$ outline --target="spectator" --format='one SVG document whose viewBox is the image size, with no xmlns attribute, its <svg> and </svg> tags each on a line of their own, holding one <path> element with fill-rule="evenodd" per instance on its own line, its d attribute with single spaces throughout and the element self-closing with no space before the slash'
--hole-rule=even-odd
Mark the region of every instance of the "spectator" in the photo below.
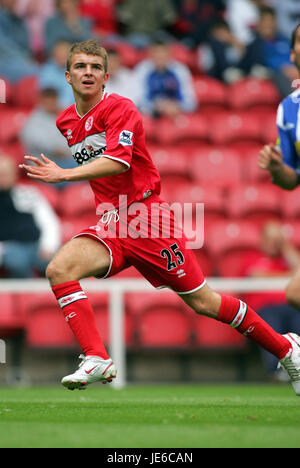
<svg viewBox="0 0 300 468">
<path fill-rule="evenodd" d="M 38 157 L 42 154 L 49 155 L 59 166 L 66 168 L 74 167 L 75 163 L 71 155 L 65 140 L 57 129 L 56 124 L 56 120 L 59 114 L 58 99 L 58 95 L 55 89 L 47 88 L 41 91 L 39 106 L 33 112 L 27 121 L 21 133 L 21 139 L 26 149 L 27 154 Z M 58 188 L 64 187 L 59 183 Z"/>
<path fill-rule="evenodd" d="M 0 159 L 0 266 L 6 270 L 8 277 L 19 278 L 29 278 L 33 276 L 35 269 L 43 275 L 47 264 L 60 245 L 60 228 L 58 218 L 46 200 L 34 186 L 17 185 L 17 171 L 15 165 L 11 159 L 1 154 Z"/>
<path fill-rule="evenodd" d="M 256 27 L 258 23 L 259 19 L 259 10 L 261 7 L 269 5 L 270 0 L 227 0 L 227 6 L 225 16 L 225 18 L 229 25 L 231 30 L 236 38 L 242 43 L 246 45 L 253 41 Z"/>
<path fill-rule="evenodd" d="M 224 21 L 219 21 L 212 26 L 208 41 L 205 45 L 200 45 L 197 51 L 198 57 L 199 68 L 215 78 L 227 82 L 231 82 L 244 76 L 247 71 L 245 55 L 246 51 L 246 46 L 236 38 L 231 31 L 228 24 Z"/>
<path fill-rule="evenodd" d="M 143 61 L 135 67 L 136 80 L 139 84 L 140 94 L 137 99 L 137 104 L 142 112 L 158 117 L 163 116 L 173 117 L 182 112 L 193 112 L 197 106 L 197 101 L 193 86 L 190 70 L 184 65 L 172 59 L 169 43 L 159 40 L 150 47 L 150 58 Z"/>
<path fill-rule="evenodd" d="M 29 32 L 30 46 L 34 54 L 39 57 L 43 58 L 44 46 L 44 28 L 46 20 L 51 17 L 54 13 L 54 0 L 45 0 L 41 1 L 37 0 L 17 0 L 16 5 L 16 11 L 19 16 L 23 17 Z"/>
<path fill-rule="evenodd" d="M 177 16 L 177 21 L 174 28 L 175 33 L 177 38 L 183 41 L 187 45 L 192 48 L 206 41 L 212 24 L 216 21 L 222 19 L 225 11 L 225 0 L 173 0 L 176 8 Z"/>
<path fill-rule="evenodd" d="M 269 7 L 263 7 L 260 11 L 260 16 L 256 31 L 255 39 L 248 45 L 248 56 L 254 55 L 257 59 L 257 63 L 267 68 L 270 72 L 270 76 L 276 84 L 283 97 L 291 93 L 291 83 L 293 80 L 298 78 L 297 68 L 292 63 L 290 59 L 290 43 L 289 39 L 278 32 L 276 13 L 275 10 Z"/>
<path fill-rule="evenodd" d="M 278 27 L 281 34 L 287 37 L 289 37 L 291 33 L 296 27 L 300 21 L 300 5 L 299 0 L 270 0 L 272 6 L 275 8 L 278 20 Z"/>
<path fill-rule="evenodd" d="M 300 266 L 300 255 L 296 248 L 286 239 L 282 226 L 276 222 L 268 222 L 263 227 L 261 237 L 261 251 L 256 254 L 247 255 L 244 259 L 241 276 L 261 278 L 276 277 L 286 277 L 291 275 Z M 287 304 L 284 292 L 274 292 L 270 293 L 255 293 L 247 294 L 245 301 L 252 307 L 256 309 L 261 317 L 269 323 L 271 327 L 275 327 L 278 333 L 288 333 L 291 329 L 300 332 L 300 313 L 289 305 Z M 261 351 L 264 365 L 270 376 L 276 375 L 277 360 L 270 354 L 265 351 Z"/>
<path fill-rule="evenodd" d="M 60 40 L 64 40 L 71 43 L 84 41 L 92 38 L 93 36 L 91 29 L 91 25 L 90 21 L 80 16 L 79 9 L 79 0 L 56 0 L 57 14 L 53 17 L 47 20 L 45 28 L 45 39 L 46 51 L 49 56 L 55 44 Z"/>
<path fill-rule="evenodd" d="M 63 109 L 73 104 L 74 104 L 74 98 L 71 86 L 67 82 L 65 76 L 65 72 L 68 53 L 71 45 L 66 41 L 58 41 L 53 48 L 50 59 L 42 66 L 39 76 L 40 87 L 41 89 L 48 88 L 53 88 L 57 91 L 59 99 L 59 105 L 61 109 Z"/>
<path fill-rule="evenodd" d="M 16 0 L 0 0 L 0 64 L 1 76 L 12 82 L 15 82 L 26 76 L 35 75 L 39 69 L 32 59 L 29 40 L 29 35 L 24 20 L 15 14 L 15 8 Z"/>
<path fill-rule="evenodd" d="M 135 102 L 137 101 L 137 91 L 138 87 L 136 82 L 134 73 L 128 68 L 123 66 L 122 64 L 120 55 L 116 49 L 107 49 L 108 57 L 108 71 L 110 76 L 105 88 L 108 93 L 116 93 L 120 95 L 128 98 Z"/>
<path fill-rule="evenodd" d="M 120 22 L 123 28 L 123 32 L 127 39 L 135 46 L 141 48 L 149 46 L 152 35 L 160 31 L 166 31 L 173 26 L 176 19 L 176 13 L 173 5 L 172 0 L 153 0 L 144 2 L 140 0 L 124 0 L 119 7 L 118 16 Z"/>
</svg>

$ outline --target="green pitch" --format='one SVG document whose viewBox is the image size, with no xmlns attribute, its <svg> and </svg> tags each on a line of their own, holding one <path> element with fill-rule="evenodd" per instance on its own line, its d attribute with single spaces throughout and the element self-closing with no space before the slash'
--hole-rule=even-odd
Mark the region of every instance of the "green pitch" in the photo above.
<svg viewBox="0 0 300 468">
<path fill-rule="evenodd" d="M 99 384 L 82 392 L 72 392 L 60 387 L 48 388 L 16 389 L 0 388 L 0 447 L 77 447 L 136 448 L 254 447 L 300 447 L 300 398 L 295 396 L 290 386 L 255 386 L 249 385 L 241 386 L 207 385 L 189 386 L 134 386 L 121 390 L 115 390 Z"/>
</svg>

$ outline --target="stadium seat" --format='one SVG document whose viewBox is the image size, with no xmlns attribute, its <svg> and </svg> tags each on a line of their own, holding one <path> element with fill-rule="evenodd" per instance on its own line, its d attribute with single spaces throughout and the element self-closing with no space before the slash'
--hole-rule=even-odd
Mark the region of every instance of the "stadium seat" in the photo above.
<svg viewBox="0 0 300 468">
<path fill-rule="evenodd" d="M 279 199 L 279 203 L 282 215 L 287 221 L 291 220 L 295 220 L 299 219 L 300 213 L 300 207 L 299 190 L 296 189 L 292 191 L 286 191 L 282 190 Z"/>
<path fill-rule="evenodd" d="M 262 145 L 258 145 L 256 144 L 252 145 L 247 145 L 234 148 L 239 152 L 242 162 L 243 180 L 247 183 L 257 184 L 260 183 L 271 183 L 270 173 L 268 171 L 260 169 L 258 166 L 258 161 L 259 153 L 262 149 Z"/>
<path fill-rule="evenodd" d="M 35 76 L 26 77 L 21 79 L 14 87 L 14 94 L 13 98 L 15 106 L 20 107 L 18 108 L 32 109 L 37 106 L 39 97 L 39 89 L 38 78 Z"/>
<path fill-rule="evenodd" d="M 186 65 L 188 68 L 193 69 L 195 66 L 195 59 L 193 51 L 189 48 L 183 44 L 177 41 L 175 41 L 171 43 L 171 52 L 173 59 L 182 63 Z"/>
<path fill-rule="evenodd" d="M 206 231 L 205 240 L 205 245 L 210 253 L 215 259 L 227 252 L 239 249 L 257 249 L 260 244 L 260 230 L 255 224 L 248 221 L 240 221 L 236 222 L 229 220 L 224 221 L 220 221 L 209 226 Z"/>
<path fill-rule="evenodd" d="M 61 195 L 60 212 L 63 216 L 76 217 L 89 214 L 95 214 L 96 210 L 95 205 L 95 200 L 93 192 L 88 184 L 84 183 L 76 183 L 74 184 L 69 184 L 62 190 Z"/>
<path fill-rule="evenodd" d="M 198 76 L 194 78 L 193 83 L 198 102 L 199 109 L 205 111 L 209 107 L 213 108 L 218 107 L 221 109 L 227 107 L 228 100 L 227 97 L 228 90 L 226 85 L 220 81 L 214 78 L 206 76 Z"/>
<path fill-rule="evenodd" d="M 245 347 L 247 343 L 247 339 L 245 337 L 234 330 L 228 325 L 218 322 L 210 318 L 202 316 L 196 316 L 194 322 L 193 326 L 193 330 L 195 342 L 197 347 L 206 348 L 241 348 Z"/>
<path fill-rule="evenodd" d="M 88 216 L 83 216 L 85 217 L 80 216 L 79 218 L 73 216 L 69 217 L 64 217 L 64 216 L 60 218 L 61 226 L 62 239 L 62 243 L 66 243 L 68 241 L 74 236 L 83 230 L 89 227 L 97 224 L 97 217 L 94 221 Z"/>
<path fill-rule="evenodd" d="M 261 130 L 261 123 L 257 117 L 244 111 L 229 111 L 226 113 L 216 114 L 215 116 L 211 116 L 207 130 L 208 134 L 208 137 L 212 144 L 217 145 L 227 145 L 234 142 L 245 141 L 253 141 L 260 142 L 262 141 Z"/>
<path fill-rule="evenodd" d="M 41 348 L 47 348 L 51 349 L 58 348 L 75 348 L 76 344 L 74 340 L 73 335 L 69 327 L 65 321 L 63 313 L 57 303 L 57 302 L 52 293 L 41 293 L 37 294 L 24 294 L 22 298 L 23 302 L 23 308 L 26 312 L 27 317 L 26 324 L 26 339 L 28 347 Z"/>
<path fill-rule="evenodd" d="M 195 181 L 201 184 L 209 184 L 213 183 L 214 186 L 218 186 L 223 188 L 227 188 L 241 180 L 242 174 L 242 166 L 241 159 L 235 151 L 227 149 L 223 147 L 219 147 L 210 150 L 209 152 L 205 151 L 196 151 L 192 156 L 191 154 L 190 163 L 191 175 Z"/>
<path fill-rule="evenodd" d="M 268 219 L 272 218 L 276 218 L 280 219 L 281 215 L 279 200 L 281 193 L 279 188 L 271 184 L 238 184 L 230 189 L 227 200 L 227 214 L 232 219 L 245 219 L 263 223 Z"/>
<path fill-rule="evenodd" d="M 151 348 L 159 347 L 166 348 L 185 348 L 191 345 L 191 315 L 184 310 L 183 304 L 181 299 L 173 293 L 163 293 L 155 292 L 151 293 L 132 294 L 128 295 L 127 306 L 134 316 L 137 329 L 137 340 L 139 346 Z"/>
<path fill-rule="evenodd" d="M 172 175 L 182 176 L 188 178 L 189 176 L 189 168 L 188 161 L 183 151 L 175 146 L 157 146 L 152 148 L 150 153 L 153 161 L 157 168 L 161 176 Z"/>
<path fill-rule="evenodd" d="M 276 116 L 275 114 L 274 118 L 270 119 L 264 121 L 264 125 L 262 127 L 262 135 L 263 141 L 266 145 L 271 143 L 276 144 L 278 137 L 278 130 L 276 122 Z"/>
<path fill-rule="evenodd" d="M 24 162 L 25 149 L 24 148 L 22 144 L 19 140 L 17 140 L 13 142 L 0 143 L 0 152 L 10 157 L 14 160 L 15 164 L 18 165 Z M 20 175 L 22 175 L 23 177 L 24 171 L 20 171 Z M 0 113 L 0 119 L 1 117 L 1 111 Z M 26 178 L 28 179 L 27 175 Z"/>
<path fill-rule="evenodd" d="M 207 131 L 207 119 L 203 115 L 195 113 L 190 114 L 181 114 L 173 119 L 169 118 L 161 118 L 157 123 L 156 131 L 157 141 L 163 145 L 172 145 L 187 141 L 193 141 L 206 142 L 208 138 Z"/>
<path fill-rule="evenodd" d="M 233 109 L 247 109 L 257 105 L 264 106 L 269 106 L 273 107 L 278 105 L 280 100 L 280 96 L 276 87 L 272 81 L 254 78 L 249 77 L 231 84 L 228 88 L 228 102 Z"/>
<path fill-rule="evenodd" d="M 0 337 L 4 338 L 12 336 L 18 333 L 24 329 L 25 323 L 25 317 L 22 311 L 19 307 L 18 297 L 11 294 L 1 293 L 0 296 L 1 309 L 0 320 Z"/>
<path fill-rule="evenodd" d="M 21 131 L 29 115 L 28 111 L 26 111 L 5 106 L 0 106 L 0 117 L 1 121 L 0 132 L 0 144 L 14 142 L 18 140 Z"/>
</svg>

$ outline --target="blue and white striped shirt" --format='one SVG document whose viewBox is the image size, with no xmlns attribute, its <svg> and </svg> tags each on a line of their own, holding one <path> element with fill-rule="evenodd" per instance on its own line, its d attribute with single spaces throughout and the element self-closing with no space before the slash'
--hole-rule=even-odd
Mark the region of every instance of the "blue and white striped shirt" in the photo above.
<svg viewBox="0 0 300 468">
<path fill-rule="evenodd" d="M 295 170 L 298 175 L 300 185 L 300 89 L 297 89 L 281 102 L 278 108 L 277 117 L 277 124 L 279 135 L 279 139 L 278 143 L 283 153 L 283 163 Z"/>
</svg>

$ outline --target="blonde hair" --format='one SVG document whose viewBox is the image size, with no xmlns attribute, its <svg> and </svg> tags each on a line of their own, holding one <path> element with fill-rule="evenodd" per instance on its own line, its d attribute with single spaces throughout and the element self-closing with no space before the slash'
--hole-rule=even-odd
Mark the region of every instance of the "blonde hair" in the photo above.
<svg viewBox="0 0 300 468">
<path fill-rule="evenodd" d="M 106 74 L 108 70 L 108 58 L 107 54 L 106 49 L 102 47 L 94 40 L 87 41 L 78 43 L 74 43 L 71 47 L 67 58 L 67 62 L 66 67 L 67 71 L 70 71 L 71 63 L 73 55 L 80 53 L 102 57 L 104 61 L 104 70 Z"/>
</svg>

